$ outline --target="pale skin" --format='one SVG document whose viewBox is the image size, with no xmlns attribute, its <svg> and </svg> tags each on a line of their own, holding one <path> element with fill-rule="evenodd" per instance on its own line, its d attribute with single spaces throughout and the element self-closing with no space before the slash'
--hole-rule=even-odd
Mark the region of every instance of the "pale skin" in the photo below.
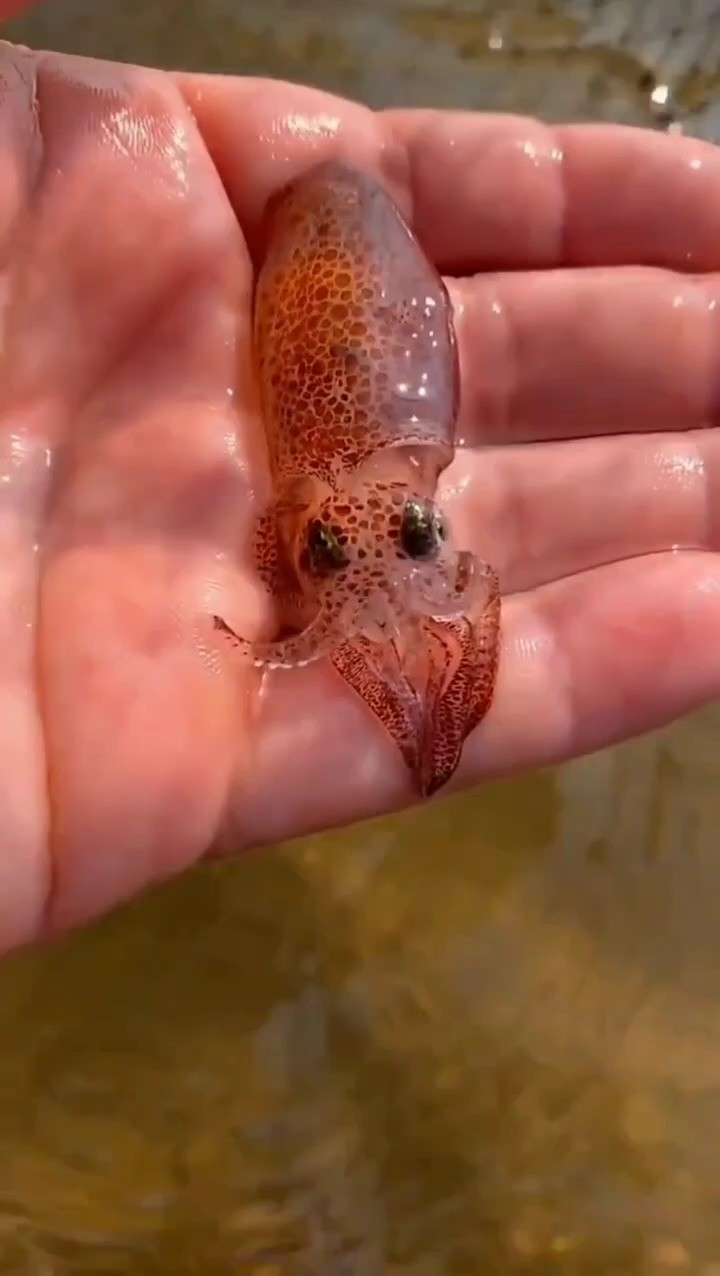
<svg viewBox="0 0 720 1276">
<path fill-rule="evenodd" d="M 4 46 L 0 101 L 3 370 L 0 397 L 0 948 L 6 950 L 80 924 L 212 853 L 236 852 L 401 807 L 413 799 L 406 772 L 392 743 L 327 662 L 269 676 L 258 700 L 258 677 L 199 636 L 197 617 L 217 612 L 250 637 L 264 633 L 269 614 L 247 541 L 257 504 L 268 496 L 262 429 L 249 373 L 252 264 L 264 202 L 289 177 L 332 155 L 382 176 L 445 276 L 455 305 L 462 378 L 459 451 L 442 479 L 441 498 L 460 542 L 497 567 L 503 590 L 503 644 L 493 710 L 469 739 L 451 789 L 557 762 L 651 729 L 713 699 L 720 689 L 720 386 L 720 150 L 692 140 L 603 126 L 550 129 L 535 121 L 490 115 L 395 111 L 379 114 L 306 88 L 251 79 L 182 77 L 29 53 Z"/>
</svg>

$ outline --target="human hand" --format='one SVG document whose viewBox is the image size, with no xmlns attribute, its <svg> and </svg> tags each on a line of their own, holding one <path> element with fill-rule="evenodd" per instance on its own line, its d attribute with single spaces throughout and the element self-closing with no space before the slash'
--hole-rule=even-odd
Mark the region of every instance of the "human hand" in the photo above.
<svg viewBox="0 0 720 1276">
<path fill-rule="evenodd" d="M 493 709 L 466 746 L 456 785 L 559 761 L 654 727 L 716 696 L 720 679 L 720 477 L 718 315 L 720 248 L 720 151 L 693 140 L 604 126 L 549 129 L 534 121 L 491 115 L 371 111 L 309 89 L 260 80 L 175 76 L 5 48 L 0 119 L 3 153 L 0 223 L 4 273 L 0 554 L 4 662 L 0 684 L 0 946 L 6 948 L 79 923 L 214 851 L 245 848 L 404 805 L 412 796 L 402 759 L 375 719 L 326 663 L 270 677 L 259 705 L 256 672 L 200 651 L 192 618 L 213 611 L 246 618 L 245 632 L 257 631 L 267 606 L 245 546 L 254 516 L 253 497 L 266 493 L 261 431 L 250 375 L 251 262 L 267 197 L 293 175 L 331 154 L 384 177 L 431 255 L 451 278 L 463 379 L 460 434 L 468 442 L 444 477 L 444 494 L 461 542 L 497 566 L 504 591 L 502 661 Z"/>
</svg>

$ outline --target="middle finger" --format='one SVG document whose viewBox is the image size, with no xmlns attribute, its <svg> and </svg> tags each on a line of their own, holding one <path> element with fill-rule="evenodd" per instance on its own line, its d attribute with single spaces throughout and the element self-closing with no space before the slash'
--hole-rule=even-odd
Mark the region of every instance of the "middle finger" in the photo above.
<svg viewBox="0 0 720 1276">
<path fill-rule="evenodd" d="M 628 267 L 481 275 L 448 282 L 455 310 L 462 384 L 458 437 L 460 442 L 509 442 L 655 430 L 684 430 L 716 423 L 720 408 L 720 274 L 691 277 L 660 269 Z"/>
<path fill-rule="evenodd" d="M 441 495 L 450 519 L 456 544 L 470 548 L 496 566 L 504 594 L 540 586 L 556 579 L 618 561 L 675 547 L 712 550 L 720 547 L 720 465 L 720 432 L 698 430 L 672 434 L 645 434 L 479 449 L 461 449 L 441 480 Z"/>
</svg>

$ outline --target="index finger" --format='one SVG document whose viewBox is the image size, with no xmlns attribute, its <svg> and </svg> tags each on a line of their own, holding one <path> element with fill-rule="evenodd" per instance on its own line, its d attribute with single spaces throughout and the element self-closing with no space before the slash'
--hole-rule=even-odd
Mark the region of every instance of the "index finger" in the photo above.
<svg viewBox="0 0 720 1276">
<path fill-rule="evenodd" d="M 720 268 L 720 150 L 712 144 L 683 136 L 621 126 L 587 124 L 552 127 L 530 118 L 472 112 L 421 110 L 372 111 L 362 105 L 307 87 L 262 79 L 183 75 L 178 80 L 193 109 L 252 248 L 264 206 L 272 193 L 302 171 L 333 156 L 382 176 L 413 224 L 428 253 L 445 273 L 462 274 L 486 270 L 540 269 L 566 266 L 637 264 L 699 273 Z"/>
</svg>

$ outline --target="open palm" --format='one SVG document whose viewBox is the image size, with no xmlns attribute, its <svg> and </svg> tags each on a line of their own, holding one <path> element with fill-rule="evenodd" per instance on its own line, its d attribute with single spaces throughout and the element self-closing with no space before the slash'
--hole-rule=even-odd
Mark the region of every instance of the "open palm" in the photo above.
<svg viewBox="0 0 720 1276">
<path fill-rule="evenodd" d="M 503 588 L 503 646 L 495 706 L 466 746 L 456 785 L 563 759 L 659 724 L 717 695 L 720 680 L 719 440 L 720 336 L 720 151 L 695 141 L 609 127 L 548 128 L 521 118 L 419 112 L 374 113 L 309 89 L 265 81 L 185 78 L 5 48 L 2 53 L 0 224 L 3 275 L 0 500 L 1 677 L 0 942 L 5 948 L 85 919 L 213 850 L 242 848 L 402 805 L 412 794 L 401 759 L 373 717 L 326 663 L 269 677 L 258 699 L 258 676 L 200 642 L 196 617 L 218 611 L 245 634 L 258 633 L 269 611 L 245 545 L 268 482 L 250 360 L 252 264 L 264 202 L 289 177 L 331 155 L 382 176 L 448 280 L 454 301 L 463 380 L 459 452 L 442 485 L 459 541 L 496 565 Z"/>
</svg>

